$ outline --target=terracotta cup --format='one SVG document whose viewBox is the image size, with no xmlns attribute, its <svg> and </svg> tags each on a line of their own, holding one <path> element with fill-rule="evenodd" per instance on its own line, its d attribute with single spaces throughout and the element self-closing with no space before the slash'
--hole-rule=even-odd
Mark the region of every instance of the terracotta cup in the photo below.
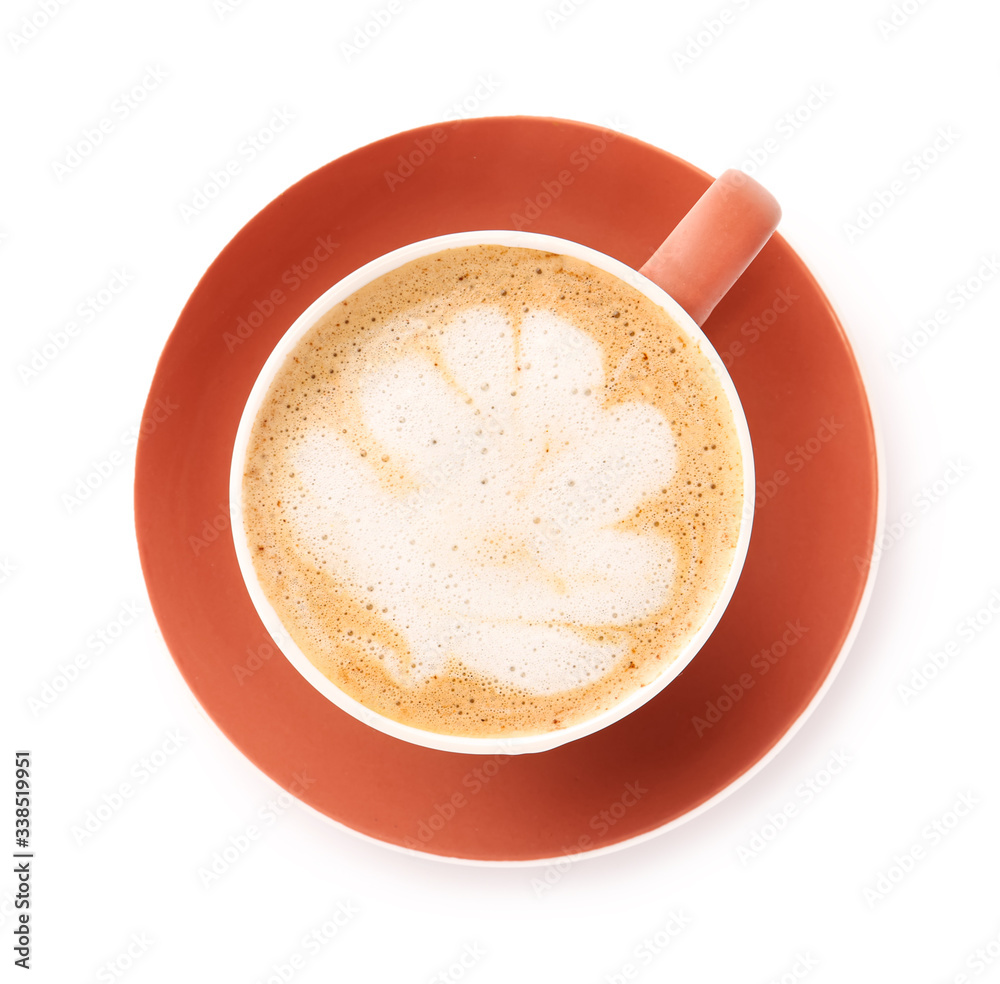
<svg viewBox="0 0 1000 984">
<path fill-rule="evenodd" d="M 568 240 L 523 231 L 493 230 L 457 233 L 413 243 L 373 260 L 335 284 L 300 315 L 275 347 L 262 369 L 245 405 L 235 443 L 230 478 L 230 511 L 237 558 L 249 595 L 265 627 L 293 666 L 316 689 L 344 711 L 386 734 L 433 749 L 476 754 L 511 754 L 544 751 L 592 733 L 624 717 L 663 690 L 696 655 L 718 623 L 736 587 L 749 544 L 754 498 L 754 469 L 749 431 L 737 393 L 721 359 L 700 327 L 767 241 L 780 219 L 780 209 L 771 195 L 743 172 L 729 170 L 715 181 L 638 271 L 605 254 Z M 569 727 L 540 734 L 510 738 L 464 737 L 427 731 L 393 721 L 360 704 L 322 674 L 292 640 L 258 583 L 248 547 L 241 508 L 243 464 L 254 420 L 274 377 L 302 336 L 328 311 L 362 287 L 395 268 L 431 253 L 476 244 L 492 244 L 529 248 L 570 255 L 586 261 L 629 283 L 668 312 L 711 362 L 732 410 L 743 459 L 743 511 L 736 549 L 730 569 L 706 621 L 656 679 L 602 713 Z"/>
</svg>

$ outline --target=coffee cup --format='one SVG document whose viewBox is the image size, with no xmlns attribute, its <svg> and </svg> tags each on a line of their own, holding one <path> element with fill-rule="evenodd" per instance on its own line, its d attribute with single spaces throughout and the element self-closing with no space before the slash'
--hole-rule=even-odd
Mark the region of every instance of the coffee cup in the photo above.
<svg viewBox="0 0 1000 984">
<path fill-rule="evenodd" d="M 582 244 L 526 231 L 482 230 L 455 233 L 407 245 L 369 262 L 324 292 L 292 325 L 268 357 L 246 402 L 233 450 L 229 503 L 235 548 L 247 591 L 262 622 L 292 666 L 335 706 L 388 735 L 436 750 L 480 754 L 540 752 L 593 733 L 645 704 L 677 677 L 709 638 L 735 590 L 751 535 L 754 481 L 751 438 L 735 387 L 700 326 L 773 232 L 780 214 L 774 199 L 748 176 L 730 170 L 714 183 L 639 271 Z"/>
</svg>

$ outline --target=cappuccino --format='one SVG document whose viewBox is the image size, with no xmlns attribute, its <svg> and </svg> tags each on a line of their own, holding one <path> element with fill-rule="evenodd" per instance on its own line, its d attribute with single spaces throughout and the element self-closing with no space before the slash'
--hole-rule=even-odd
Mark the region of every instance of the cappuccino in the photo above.
<svg viewBox="0 0 1000 984">
<path fill-rule="evenodd" d="M 476 738 L 541 734 L 565 728 L 596 716 L 659 677 L 706 621 L 733 564 L 743 508 L 743 465 L 737 428 L 721 379 L 695 341 L 657 304 L 623 280 L 575 257 L 516 247 L 477 244 L 422 257 L 383 275 L 338 304 L 302 336 L 273 380 L 255 419 L 244 463 L 242 501 L 244 530 L 259 584 L 298 648 L 338 688 L 377 714 L 425 731 Z"/>
</svg>

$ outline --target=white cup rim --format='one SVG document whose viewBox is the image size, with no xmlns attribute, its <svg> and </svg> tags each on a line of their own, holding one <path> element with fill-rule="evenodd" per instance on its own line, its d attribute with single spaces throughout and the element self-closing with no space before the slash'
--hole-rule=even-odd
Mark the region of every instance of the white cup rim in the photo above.
<svg viewBox="0 0 1000 984">
<path fill-rule="evenodd" d="M 246 401 L 236 435 L 230 469 L 229 495 L 231 528 L 239 567 L 253 606 L 283 655 L 316 690 L 351 716 L 388 735 L 432 749 L 482 755 L 505 755 L 545 751 L 594 733 L 630 714 L 662 691 L 688 665 L 712 634 L 734 593 L 747 554 L 753 518 L 755 482 L 751 437 L 739 396 L 724 363 L 699 326 L 675 300 L 654 282 L 615 258 L 573 241 L 538 233 L 510 230 L 474 230 L 424 239 L 381 255 L 341 279 L 304 310 L 279 340 L 262 367 Z M 601 713 L 560 730 L 509 738 L 460 736 L 435 733 L 397 722 L 365 707 L 330 681 L 294 643 L 259 584 L 245 533 L 242 504 L 243 467 L 253 425 L 273 379 L 298 341 L 327 311 L 375 279 L 408 262 L 447 249 L 486 244 L 533 249 L 568 255 L 584 260 L 630 284 L 667 312 L 696 344 L 716 372 L 732 412 L 741 451 L 743 468 L 743 507 L 736 548 L 725 582 L 704 622 L 672 662 L 655 679 Z"/>
</svg>

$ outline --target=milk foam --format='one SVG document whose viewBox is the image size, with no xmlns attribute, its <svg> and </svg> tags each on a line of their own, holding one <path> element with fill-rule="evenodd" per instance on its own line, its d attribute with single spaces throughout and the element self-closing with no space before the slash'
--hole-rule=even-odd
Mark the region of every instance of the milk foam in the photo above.
<svg viewBox="0 0 1000 984">
<path fill-rule="evenodd" d="M 373 640 L 368 647 L 400 685 L 417 688 L 456 660 L 477 674 L 536 695 L 565 691 L 596 681 L 629 651 L 625 628 L 663 608 L 676 574 L 670 539 L 620 527 L 649 496 L 659 493 L 675 472 L 676 444 L 666 415 L 646 402 L 607 403 L 602 353 L 597 341 L 552 311 L 526 311 L 517 330 L 500 309 L 480 304 L 433 328 L 419 319 L 398 318 L 370 330 L 340 365 L 338 386 L 351 392 L 359 415 L 345 414 L 340 400 L 328 401 L 293 446 L 285 495 L 297 502 L 289 517 L 298 548 L 401 635 L 410 656 Z"/>
<path fill-rule="evenodd" d="M 299 650 L 338 688 L 373 711 L 402 723 L 443 734 L 492 737 L 537 734 L 585 721 L 660 678 L 707 618 L 731 566 L 740 528 L 743 476 L 738 434 L 720 380 L 699 347 L 664 310 L 623 280 L 574 257 L 530 249 L 483 245 L 444 250 L 389 271 L 337 304 L 302 335 L 275 376 L 257 413 L 243 468 L 243 521 L 259 584 Z"/>
</svg>

